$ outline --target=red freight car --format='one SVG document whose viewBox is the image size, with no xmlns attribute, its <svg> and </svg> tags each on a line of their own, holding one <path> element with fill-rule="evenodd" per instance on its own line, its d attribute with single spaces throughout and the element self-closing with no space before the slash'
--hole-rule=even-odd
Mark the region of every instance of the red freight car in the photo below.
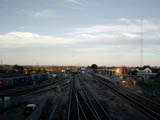
<svg viewBox="0 0 160 120">
<path fill-rule="evenodd" d="M 0 89 L 7 87 L 6 86 L 6 81 L 2 78 L 0 78 Z"/>
</svg>

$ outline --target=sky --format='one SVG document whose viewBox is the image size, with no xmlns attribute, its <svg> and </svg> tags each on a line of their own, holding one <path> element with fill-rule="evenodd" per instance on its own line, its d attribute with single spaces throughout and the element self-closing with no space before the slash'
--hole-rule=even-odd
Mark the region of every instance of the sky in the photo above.
<svg viewBox="0 0 160 120">
<path fill-rule="evenodd" d="M 140 51 L 141 29 L 141 20 L 142 18 L 143 40 L 143 65 L 160 66 L 160 13 L 160 0 L 0 0 L 0 60 L 5 64 L 35 65 L 85 65 L 85 66 L 93 64 L 111 66 L 140 66 Z"/>
</svg>

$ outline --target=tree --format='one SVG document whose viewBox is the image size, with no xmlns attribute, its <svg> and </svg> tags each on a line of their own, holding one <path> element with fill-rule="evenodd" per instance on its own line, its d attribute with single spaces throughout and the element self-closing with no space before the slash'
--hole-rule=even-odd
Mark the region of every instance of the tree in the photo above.
<svg viewBox="0 0 160 120">
<path fill-rule="evenodd" d="M 91 66 L 88 66 L 85 68 L 90 69 L 91 69 Z"/>
<path fill-rule="evenodd" d="M 92 64 L 91 67 L 94 71 L 95 73 L 98 67 L 96 64 Z"/>
<path fill-rule="evenodd" d="M 41 68 L 40 67 L 36 67 L 35 69 L 36 73 L 40 73 L 41 72 Z"/>
<path fill-rule="evenodd" d="M 132 75 L 137 76 L 137 71 L 135 69 L 134 71 L 130 71 L 129 74 Z"/>
<path fill-rule="evenodd" d="M 5 71 L 5 67 L 4 66 L 0 66 L 0 73 L 4 73 Z"/>
<path fill-rule="evenodd" d="M 124 66 L 122 68 L 122 74 L 127 74 L 128 73 L 128 69 Z"/>
<path fill-rule="evenodd" d="M 92 64 L 91 67 L 93 69 L 97 69 L 99 67 L 95 64 Z"/>
<path fill-rule="evenodd" d="M 107 67 L 105 66 L 100 66 L 97 68 L 102 69 L 107 69 Z"/>
<path fill-rule="evenodd" d="M 23 66 L 15 65 L 14 64 L 13 69 L 14 71 L 22 73 L 24 71 L 24 67 Z"/>
</svg>

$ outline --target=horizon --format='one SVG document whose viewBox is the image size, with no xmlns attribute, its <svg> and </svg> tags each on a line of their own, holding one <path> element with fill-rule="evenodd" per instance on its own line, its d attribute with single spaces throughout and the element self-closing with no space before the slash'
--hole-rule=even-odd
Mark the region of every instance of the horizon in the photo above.
<svg viewBox="0 0 160 120">
<path fill-rule="evenodd" d="M 27 67 L 27 66 L 32 67 L 88 67 L 89 65 L 89 67 L 93 64 L 84 66 L 83 65 L 79 66 L 81 65 L 27 65 L 13 64 L 2 64 L 4 65 L 1 64 L 0 66 L 12 66 L 17 65 Z M 135 67 L 143 67 L 147 66 L 155 68 L 160 68 L 160 66 L 152 66 L 148 65 L 138 66 L 124 66 L 126 65 L 118 66 L 113 66 L 101 65 L 103 66 L 96 64 L 98 67 L 126 67 L 130 68 Z"/>
</svg>

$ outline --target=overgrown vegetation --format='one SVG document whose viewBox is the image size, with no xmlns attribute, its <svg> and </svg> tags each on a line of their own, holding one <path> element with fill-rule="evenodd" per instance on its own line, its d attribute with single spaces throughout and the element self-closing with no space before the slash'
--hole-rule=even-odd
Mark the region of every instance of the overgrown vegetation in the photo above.
<svg viewBox="0 0 160 120">
<path fill-rule="evenodd" d="M 138 82 L 140 86 L 144 88 L 145 89 L 151 89 L 156 90 L 160 90 L 160 76 L 158 77 L 147 80 L 142 81 L 142 80 Z"/>
</svg>

